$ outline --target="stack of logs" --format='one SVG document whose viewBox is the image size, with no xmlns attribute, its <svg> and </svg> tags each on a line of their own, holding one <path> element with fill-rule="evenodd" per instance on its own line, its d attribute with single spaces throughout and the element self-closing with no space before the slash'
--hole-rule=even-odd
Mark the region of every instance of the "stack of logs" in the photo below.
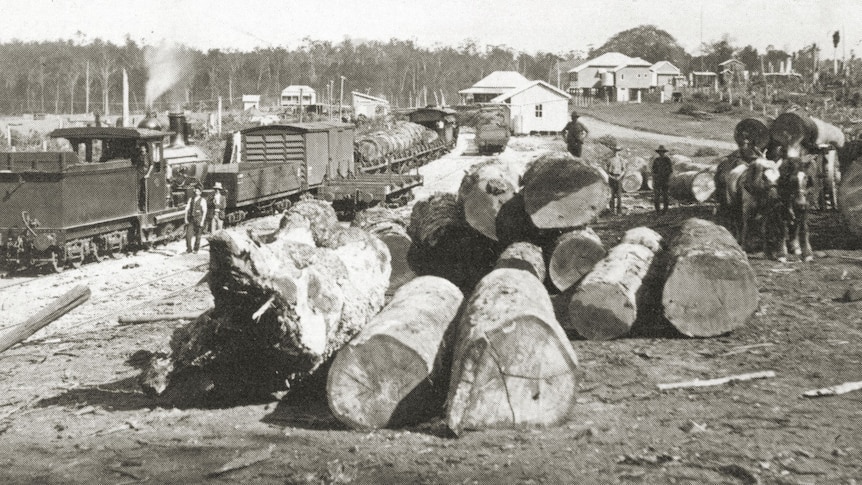
<svg viewBox="0 0 862 485">
<path fill-rule="evenodd" d="M 326 392 L 331 411 L 343 424 L 360 429 L 400 426 L 445 413 L 446 424 L 455 434 L 470 429 L 553 425 L 570 417 L 576 401 L 576 356 L 566 332 L 594 340 L 624 336 L 652 310 L 686 336 L 716 336 L 741 326 L 756 309 L 758 297 L 753 271 L 732 236 L 718 225 L 697 219 L 686 221 L 666 251 L 660 235 L 645 227 L 632 229 L 608 252 L 595 232 L 588 228 L 609 200 L 609 188 L 601 172 L 563 152 L 541 156 L 519 180 L 505 165 L 495 159 L 471 168 L 457 194 L 437 194 L 414 205 L 409 224 L 384 222 L 384 212 L 361 216 L 357 225 L 411 246 L 398 255 L 417 276 L 404 276 L 385 308 L 382 299 L 390 277 L 390 249 L 366 230 L 338 226 L 331 208 L 317 201 L 301 201 L 286 213 L 281 229 L 263 241 L 233 228 L 211 237 L 210 285 L 216 307 L 173 335 L 170 352 L 158 354 L 142 376 L 145 389 L 159 395 L 171 389 L 221 396 L 276 391 L 329 363 Z"/>
</svg>

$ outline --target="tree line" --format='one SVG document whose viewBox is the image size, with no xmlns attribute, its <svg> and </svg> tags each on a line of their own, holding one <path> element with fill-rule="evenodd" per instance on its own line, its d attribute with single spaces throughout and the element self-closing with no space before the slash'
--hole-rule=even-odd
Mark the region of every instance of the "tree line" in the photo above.
<svg viewBox="0 0 862 485">
<path fill-rule="evenodd" d="M 497 69 L 517 71 L 528 78 L 566 86 L 566 71 L 580 60 L 613 51 L 650 61 L 669 60 L 684 71 L 717 70 L 719 63 L 735 56 L 753 73 L 793 58 L 794 71 L 808 77 L 822 68 L 817 44 L 791 54 L 775 48 L 762 53 L 749 45 L 738 47 L 726 36 L 701 48 L 697 56 L 687 53 L 669 33 L 650 24 L 613 34 L 602 46 L 586 51 L 524 53 L 505 45 L 483 45 L 471 38 L 456 46 L 422 47 L 410 40 L 355 41 L 348 38 L 336 43 L 305 38 L 299 48 L 273 47 L 244 51 L 214 49 L 205 51 L 178 45 L 173 49 L 178 77 L 170 90 L 149 101 L 157 109 L 213 109 L 220 97 L 226 107 L 240 107 L 241 94 L 260 94 L 262 106 L 277 105 L 282 90 L 289 85 L 309 85 L 318 92 L 318 102 L 338 102 L 343 90 L 345 103 L 351 90 L 385 98 L 396 106 L 413 106 L 429 103 L 457 104 L 459 92 Z M 161 72 L 159 65 L 152 70 L 148 65 L 158 47 L 144 46 L 127 37 L 122 46 L 99 39 L 87 43 L 68 40 L 34 42 L 12 41 L 0 44 L 0 112 L 10 114 L 29 112 L 58 113 L 120 112 L 123 69 L 128 74 L 131 106 L 139 112 L 147 108 L 146 83 Z"/>
</svg>

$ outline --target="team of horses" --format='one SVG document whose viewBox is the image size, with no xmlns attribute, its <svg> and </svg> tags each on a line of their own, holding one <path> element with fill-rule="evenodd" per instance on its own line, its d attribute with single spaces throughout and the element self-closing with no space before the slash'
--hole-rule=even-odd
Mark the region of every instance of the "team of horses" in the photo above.
<svg viewBox="0 0 862 485">
<path fill-rule="evenodd" d="M 809 209 L 815 205 L 824 206 L 823 194 L 835 188 L 824 185 L 829 169 L 830 151 L 844 148 L 844 136 L 840 130 L 819 120 L 812 121 L 804 115 L 793 113 L 779 116 L 770 125 L 751 119 L 740 122 L 734 135 L 740 148 L 722 160 L 717 168 L 715 176 L 718 221 L 732 232 L 743 249 L 748 251 L 754 231 L 759 234 L 764 254 L 767 258 L 786 261 L 790 252 L 807 262 L 815 257 L 809 240 L 808 217 Z M 850 158 L 842 155 L 847 150 L 837 151 L 841 159 Z"/>
</svg>

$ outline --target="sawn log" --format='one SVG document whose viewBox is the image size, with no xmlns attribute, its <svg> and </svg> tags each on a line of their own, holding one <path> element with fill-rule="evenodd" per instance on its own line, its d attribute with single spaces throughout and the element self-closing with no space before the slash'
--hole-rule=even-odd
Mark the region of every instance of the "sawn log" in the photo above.
<svg viewBox="0 0 862 485">
<path fill-rule="evenodd" d="M 327 394 L 330 409 L 341 422 L 353 428 L 373 428 L 394 427 L 419 421 L 441 411 L 449 375 L 444 367 L 444 355 L 452 350 L 444 338 L 450 325 L 454 321 L 463 300 L 461 291 L 446 279 L 432 276 L 421 276 L 407 283 L 397 291 L 388 305 L 355 337 L 338 351 L 328 373 Z"/>
<path fill-rule="evenodd" d="M 555 318 L 550 298 L 542 283 L 525 271 L 505 268 L 492 271 L 478 283 L 459 323 L 447 404 L 446 424 L 456 434 L 468 429 L 553 425 L 565 420 L 574 406 L 577 388 L 575 371 L 577 359 L 569 341 Z"/>
</svg>

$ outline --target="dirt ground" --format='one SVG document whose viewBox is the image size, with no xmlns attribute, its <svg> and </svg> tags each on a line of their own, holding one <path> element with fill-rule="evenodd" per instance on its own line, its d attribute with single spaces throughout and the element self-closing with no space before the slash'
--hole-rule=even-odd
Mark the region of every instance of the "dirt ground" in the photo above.
<svg viewBox="0 0 862 485">
<path fill-rule="evenodd" d="M 0 483 L 599 483 L 855 483 L 862 475 L 862 392 L 812 399 L 800 397 L 808 390 L 860 379 L 862 364 L 862 302 L 841 302 L 846 287 L 862 280 L 862 249 L 844 230 L 834 212 L 815 213 L 813 244 L 820 257 L 813 262 L 778 263 L 750 254 L 760 287 L 761 307 L 745 328 L 719 338 L 691 339 L 671 335 L 635 336 L 608 342 L 571 341 L 580 361 L 578 407 L 567 424 L 550 429 L 468 432 L 455 439 L 439 418 L 407 429 L 360 432 L 345 429 L 329 412 L 322 396 L 288 394 L 280 399 L 211 408 L 176 408 L 143 395 L 136 382 L 142 352 L 160 350 L 183 321 L 119 325 L 118 316 L 203 312 L 212 302 L 205 284 L 197 284 L 207 269 L 208 253 L 184 255 L 182 242 L 49 276 L 20 275 L 0 280 L 0 332 L 5 331 L 75 285 L 87 284 L 93 292 L 89 301 L 0 357 Z M 653 214 L 648 192 L 625 196 L 626 215 L 601 218 L 594 227 L 608 246 L 632 226 L 647 225 L 666 235 L 688 216 L 712 217 L 712 205 L 673 206 L 666 215 Z M 427 183 L 416 195 L 456 190 L 465 167 L 481 159 L 466 146 L 422 169 Z M 767 370 L 774 371 L 776 377 L 711 387 L 659 392 L 657 384 Z M 502 158 L 520 167 L 560 141 L 544 138 L 513 138 Z"/>
</svg>

